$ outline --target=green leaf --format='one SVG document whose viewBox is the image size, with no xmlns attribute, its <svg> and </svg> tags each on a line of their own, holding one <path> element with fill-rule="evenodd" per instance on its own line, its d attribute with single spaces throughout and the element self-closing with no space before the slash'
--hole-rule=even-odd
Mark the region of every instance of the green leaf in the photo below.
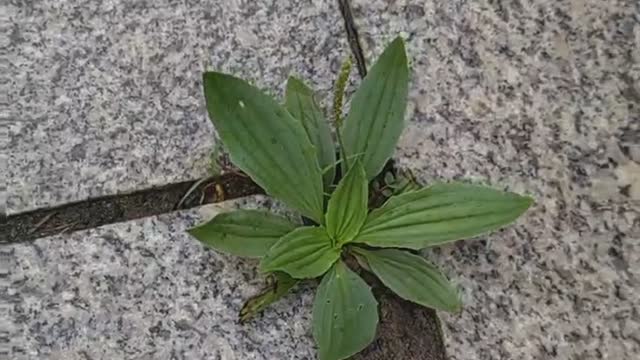
<svg viewBox="0 0 640 360">
<path fill-rule="evenodd" d="M 329 167 L 329 171 L 325 172 L 323 176 L 324 186 L 326 190 L 332 185 L 335 175 L 335 168 L 329 166 L 334 164 L 336 160 L 336 150 L 333 142 L 329 125 L 316 101 L 313 91 L 302 82 L 294 77 L 289 77 L 286 88 L 286 105 L 287 109 L 296 119 L 300 120 L 311 142 L 316 147 L 318 161 L 320 168 L 323 169 Z"/>
<path fill-rule="evenodd" d="M 345 359 L 359 352 L 372 342 L 375 336 L 378 321 L 377 302 L 373 295 L 369 286 L 356 274 L 339 260 L 323 278 L 316 294 L 313 307 L 313 335 L 319 349 L 319 360 L 338 360 Z"/>
<path fill-rule="evenodd" d="M 296 226 L 284 218 L 267 212 L 255 210 L 238 210 L 233 212 L 221 213 L 207 223 L 191 229 L 187 232 L 207 246 L 217 250 L 239 256 L 257 258 L 264 256 L 270 247 L 277 242 L 280 238 L 294 230 Z"/>
<path fill-rule="evenodd" d="M 246 173 L 269 194 L 282 200 L 319 224 L 323 218 L 323 195 L 321 171 L 316 156 L 316 151 L 306 134 L 304 127 L 273 99 L 241 79 L 228 75 L 215 72 L 206 72 L 203 76 L 205 97 L 209 115 L 234 164 Z"/>
<path fill-rule="evenodd" d="M 382 169 L 386 162 L 392 155 L 399 137 L 404 127 L 404 117 L 407 99 L 409 74 L 406 54 L 403 40 L 399 36 L 388 46 L 371 69 L 354 95 L 351 102 L 350 111 L 345 121 L 341 132 L 345 148 L 346 156 L 363 153 L 361 159 L 369 180 L 375 177 Z"/>
<path fill-rule="evenodd" d="M 261 262 L 261 269 L 266 272 L 275 271 L 283 271 L 295 278 L 312 278 L 317 277 L 325 273 L 340 256 L 340 249 L 332 247 L 331 240 L 323 227 L 301 227 L 286 235 L 273 245 Z"/>
<path fill-rule="evenodd" d="M 282 272 L 278 272 L 269 275 L 270 282 L 267 287 L 259 294 L 246 301 L 239 314 L 240 322 L 245 322 L 263 310 L 271 304 L 277 301 L 286 295 L 292 287 L 296 285 L 299 281 Z"/>
<path fill-rule="evenodd" d="M 326 221 L 327 231 L 330 237 L 339 244 L 342 244 L 350 241 L 357 235 L 367 216 L 367 211 L 368 193 L 366 177 L 363 166 L 357 161 L 342 179 L 333 193 L 328 203 L 328 208 L 326 216 Z"/>
<path fill-rule="evenodd" d="M 353 252 L 364 257 L 369 269 L 389 288 L 402 298 L 433 309 L 455 312 L 459 311 L 462 306 L 457 292 L 443 275 L 431 264 L 421 257 L 401 250 L 389 249 L 370 251 L 354 247 Z"/>
<path fill-rule="evenodd" d="M 439 184 L 419 190 L 392 197 L 381 207 L 371 212 L 354 242 L 363 242 L 376 247 L 395 247 L 419 249 L 479 235 L 503 227 L 518 218 L 532 203 L 532 199 L 512 193 L 495 190 L 487 187 L 457 183 Z"/>
</svg>

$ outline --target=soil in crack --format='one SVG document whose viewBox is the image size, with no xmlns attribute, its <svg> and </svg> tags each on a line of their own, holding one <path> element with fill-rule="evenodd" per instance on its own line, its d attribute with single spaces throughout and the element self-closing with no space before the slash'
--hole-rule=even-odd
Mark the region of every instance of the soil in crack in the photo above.
<svg viewBox="0 0 640 360">
<path fill-rule="evenodd" d="M 384 286 L 372 274 L 362 273 L 363 278 L 372 285 L 374 294 L 379 303 L 379 312 L 380 320 L 376 336 L 373 342 L 361 352 L 350 359 L 354 360 L 446 360 L 446 354 L 439 320 L 435 311 L 418 305 L 400 298 Z"/>
<path fill-rule="evenodd" d="M 4 219 L 0 218 L 0 244 L 32 240 L 37 238 L 96 227 L 108 224 L 163 214 L 176 210 L 189 208 L 208 203 L 218 202 L 261 193 L 264 193 L 252 180 L 242 174 L 230 173 L 197 182 L 193 181 L 183 182 L 139 191 L 127 194 L 109 196 L 63 205 L 58 207 L 43 209 L 12 215 Z"/>
</svg>

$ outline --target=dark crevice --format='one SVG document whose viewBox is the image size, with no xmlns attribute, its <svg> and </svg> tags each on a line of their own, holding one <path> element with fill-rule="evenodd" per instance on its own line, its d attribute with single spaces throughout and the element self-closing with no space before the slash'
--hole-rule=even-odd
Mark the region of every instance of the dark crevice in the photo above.
<svg viewBox="0 0 640 360">
<path fill-rule="evenodd" d="M 346 34 L 352 54 L 353 54 L 360 77 L 363 78 L 366 76 L 367 72 L 366 62 L 361 45 L 356 25 L 355 24 L 350 4 L 348 0 L 338 0 L 340 12 L 343 18 Z"/>
<path fill-rule="evenodd" d="M 38 238 L 92 228 L 108 224 L 158 215 L 176 210 L 192 208 L 205 204 L 218 202 L 261 193 L 264 193 L 253 181 L 244 175 L 236 173 L 230 173 L 200 181 L 190 181 L 172 184 L 138 191 L 128 194 L 120 194 L 91 199 L 50 208 L 39 209 L 5 217 L 0 224 L 0 244 L 33 240 Z"/>
</svg>

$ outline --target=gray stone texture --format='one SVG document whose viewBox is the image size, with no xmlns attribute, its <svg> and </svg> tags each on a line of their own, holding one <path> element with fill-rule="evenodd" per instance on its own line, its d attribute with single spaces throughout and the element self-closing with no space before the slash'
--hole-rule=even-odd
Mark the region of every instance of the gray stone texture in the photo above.
<svg viewBox="0 0 640 360">
<path fill-rule="evenodd" d="M 635 1 L 572 0 L 496 1 L 483 0 L 423 1 L 355 1 L 354 11 L 367 58 L 372 60 L 397 33 L 404 33 L 412 63 L 412 77 L 408 128 L 404 133 L 396 155 L 401 166 L 412 169 L 421 180 L 427 183 L 443 179 L 465 179 L 534 196 L 536 204 L 516 225 L 500 232 L 426 252 L 460 286 L 466 306 L 461 314 L 443 316 L 449 356 L 455 360 L 482 359 L 633 359 L 640 354 L 640 272 L 635 264 L 640 262 L 640 7 Z"/>
<path fill-rule="evenodd" d="M 4 263 L 9 265 L 8 275 L 1 280 L 8 285 L 0 294 L 9 306 L 2 327 L 9 325 L 9 359 L 211 359 L 232 360 L 315 359 L 315 349 L 310 331 L 311 306 L 313 299 L 313 285 L 305 283 L 246 325 L 238 324 L 237 314 L 245 300 L 260 291 L 264 285 L 264 278 L 258 273 L 256 260 L 243 260 L 206 249 L 197 241 L 185 233 L 186 229 L 223 211 L 228 211 L 239 205 L 245 208 L 273 208 L 272 202 L 263 196 L 238 201 L 206 206 L 198 209 L 102 227 L 90 230 L 39 239 L 33 242 L 2 247 L 0 253 Z"/>
<path fill-rule="evenodd" d="M 462 178 L 534 196 L 536 204 L 516 225 L 500 232 L 426 252 L 459 285 L 466 307 L 460 314 L 442 316 L 451 359 L 633 359 L 640 353 L 640 169 L 640 10 L 634 1 L 562 0 L 354 1 L 354 10 L 367 57 L 372 60 L 396 34 L 403 33 L 413 65 L 408 124 L 396 153 L 400 166 L 412 169 L 423 182 Z M 335 1 L 204 1 L 182 2 L 152 1 L 37 1 L 9 6 L 9 103 L 8 141 L 0 153 L 6 185 L 9 213 L 203 176 L 215 136 L 203 106 L 200 77 L 204 67 L 235 73 L 279 94 L 289 72 L 299 73 L 326 96 L 346 48 Z M 313 359 L 315 354 L 309 332 L 310 291 L 304 287 L 245 328 L 236 324 L 236 313 L 244 299 L 262 286 L 254 262 L 237 260 L 203 248 L 183 232 L 191 224 L 234 205 L 221 205 L 52 237 L 0 249 L 0 280 L 9 279 L 5 295 L 11 307 L 0 306 L 1 329 L 9 323 L 15 358 L 38 359 L 130 358 Z"/>
<path fill-rule="evenodd" d="M 347 49 L 336 1 L 253 1 L 249 0 L 123 1 L 38 0 L 5 5 L 8 31 L 7 50 L 9 87 L 7 117 L 2 128 L 7 138 L 2 143 L 4 181 L 7 187 L 7 212 L 12 213 L 105 195 L 127 192 L 144 187 L 198 178 L 205 175 L 215 136 L 214 130 L 207 117 L 201 87 L 201 75 L 204 69 L 224 71 L 249 79 L 262 88 L 280 94 L 289 73 L 298 74 L 325 95 Z"/>
</svg>

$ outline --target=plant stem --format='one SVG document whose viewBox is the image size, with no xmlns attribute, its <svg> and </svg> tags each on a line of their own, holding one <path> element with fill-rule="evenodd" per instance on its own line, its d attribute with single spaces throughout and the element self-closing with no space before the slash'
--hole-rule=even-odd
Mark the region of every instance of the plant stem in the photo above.
<svg viewBox="0 0 640 360">
<path fill-rule="evenodd" d="M 340 152 L 342 157 L 344 161 L 344 164 L 343 169 L 344 167 L 343 176 L 349 169 L 347 157 L 346 156 L 345 149 L 341 134 L 340 133 L 340 129 L 336 129 L 336 133 L 341 151 Z"/>
</svg>

